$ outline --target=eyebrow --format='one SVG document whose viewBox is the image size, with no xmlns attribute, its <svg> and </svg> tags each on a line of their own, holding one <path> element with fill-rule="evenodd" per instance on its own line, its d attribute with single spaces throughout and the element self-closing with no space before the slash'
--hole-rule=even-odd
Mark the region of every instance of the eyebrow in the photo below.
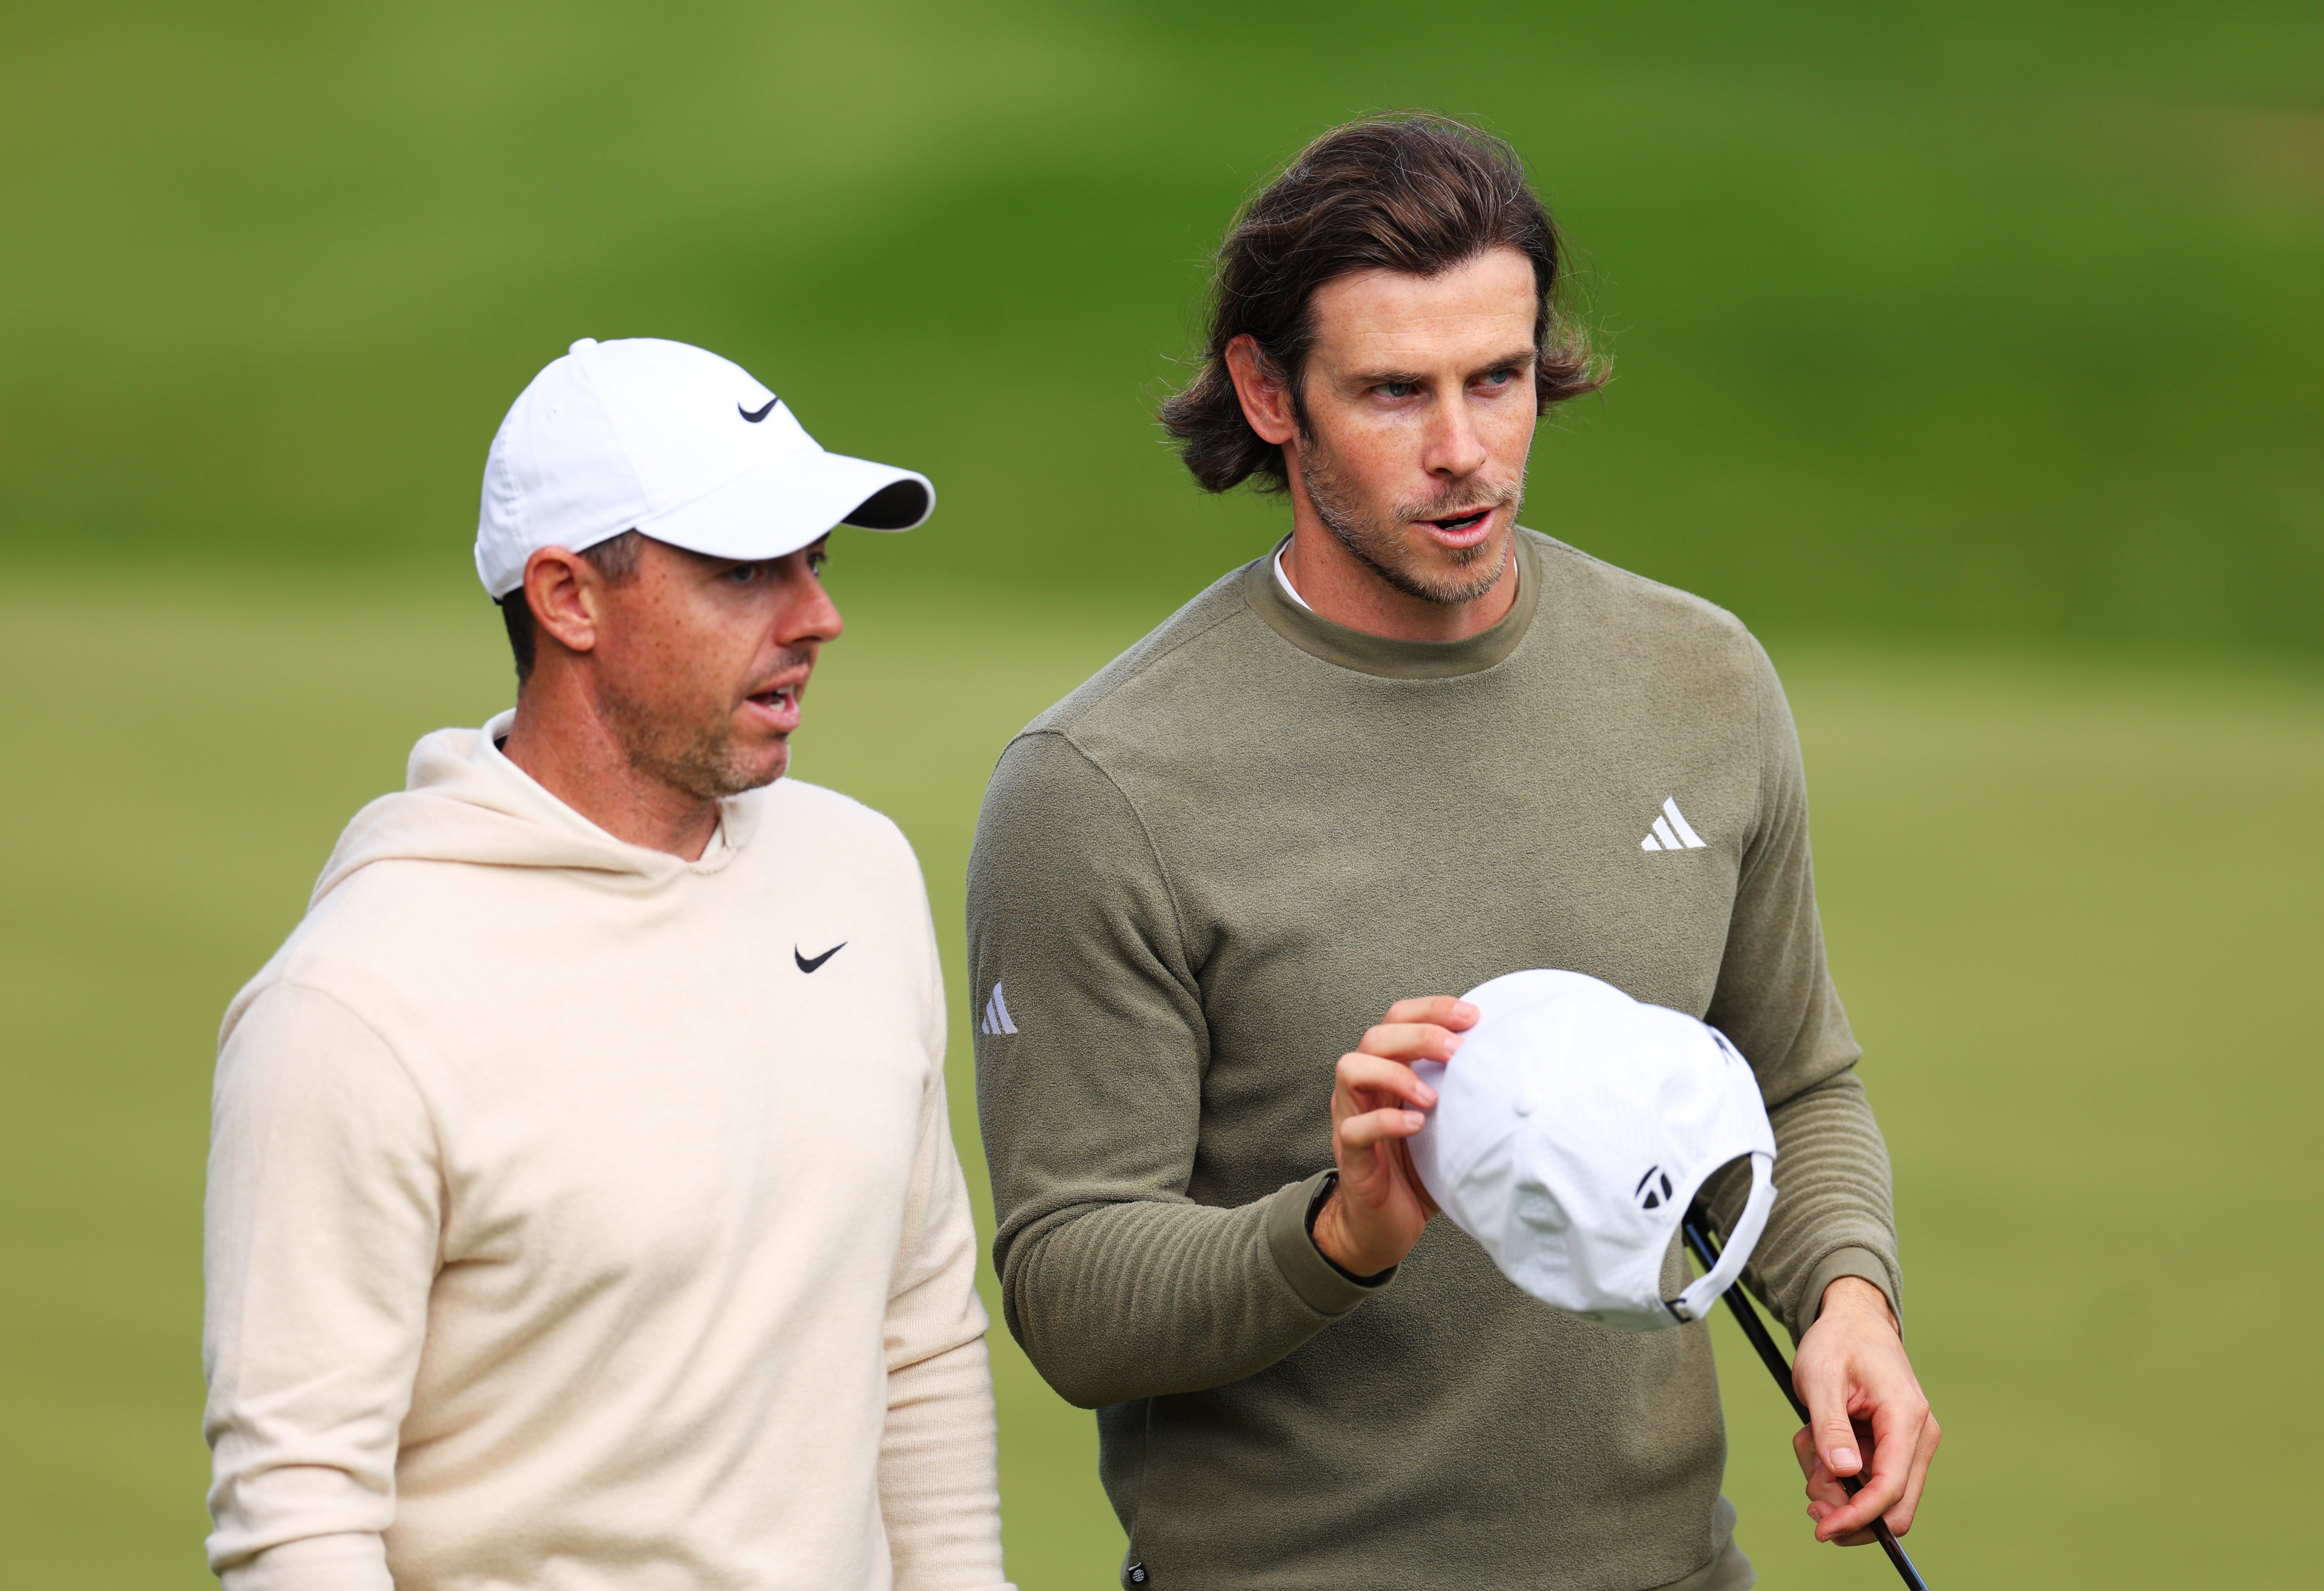
<svg viewBox="0 0 2324 1591">
<path fill-rule="evenodd" d="M 1353 385 L 1365 386 L 1393 383 L 1420 385 L 1427 379 L 1418 372 L 1392 370 L 1355 372 L 1348 378 Z M 1537 351 L 1529 345 L 1520 350 L 1479 365 L 1471 374 L 1476 374 L 1523 365 L 1537 359 Z"/>
</svg>

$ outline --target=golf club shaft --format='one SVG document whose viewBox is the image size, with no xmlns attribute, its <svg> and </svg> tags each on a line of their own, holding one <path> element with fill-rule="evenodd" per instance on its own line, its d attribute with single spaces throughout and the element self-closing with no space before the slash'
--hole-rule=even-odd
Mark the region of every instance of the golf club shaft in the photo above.
<svg viewBox="0 0 2324 1591">
<path fill-rule="evenodd" d="M 1791 1367 L 1738 1280 L 1721 1296 L 1803 1425 L 1812 1424 L 1809 1411 L 1795 1389 Z M 1712 1227 L 1699 1205 L 1691 1209 L 1682 1228 L 1688 1246 L 1707 1273 L 1716 1263 L 1718 1252 Z M 1879 1543 L 1906 1586 L 1916 1591 L 1928 1591 L 1928 1586 L 1883 1518 L 1876 1518 L 1871 1527 Z M 1838 1478 L 1850 1494 L 1859 1490 L 1863 1483 L 1860 1476 Z"/>
</svg>

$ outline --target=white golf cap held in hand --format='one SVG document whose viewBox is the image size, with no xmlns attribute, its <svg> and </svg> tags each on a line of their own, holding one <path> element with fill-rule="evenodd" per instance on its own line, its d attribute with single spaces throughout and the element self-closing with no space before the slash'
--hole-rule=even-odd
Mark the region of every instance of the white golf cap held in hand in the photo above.
<svg viewBox="0 0 2324 1591">
<path fill-rule="evenodd" d="M 1462 997 L 1482 1011 L 1451 1064 L 1421 1062 L 1414 1069 L 1440 1096 L 1425 1127 L 1407 1142 L 1416 1171 L 1440 1208 L 1482 1246 L 1511 1282 L 1541 1301 L 1624 1330 L 1648 1330 L 1701 1319 L 1748 1262 L 1773 1205 L 1774 1137 L 1754 1072 L 1724 1035 L 1683 1013 L 1640 1002 L 1601 980 L 1572 971 L 1533 970 L 1496 978 Z M 1752 1191 L 1714 1269 L 1670 1299 L 1662 1292 L 1663 1266 L 1692 1200 L 1711 1173 L 1748 1154 L 1752 1165 Z"/>
<path fill-rule="evenodd" d="M 779 397 L 733 362 L 688 345 L 649 337 L 600 342 L 584 337 L 540 372 L 515 400 L 490 447 L 484 474 L 475 561 L 485 588 L 496 601 L 519 586 L 530 554 L 553 546 L 577 553 L 629 529 L 706 556 L 748 560 L 776 558 L 807 546 L 842 522 L 878 530 L 905 531 L 927 520 L 936 500 L 931 483 L 917 472 L 825 452 L 808 436 Z"/>
</svg>

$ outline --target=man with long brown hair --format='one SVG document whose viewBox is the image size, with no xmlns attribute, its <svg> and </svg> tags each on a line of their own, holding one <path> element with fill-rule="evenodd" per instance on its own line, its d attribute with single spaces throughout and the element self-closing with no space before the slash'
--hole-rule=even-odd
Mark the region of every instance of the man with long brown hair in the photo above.
<svg viewBox="0 0 2324 1591">
<path fill-rule="evenodd" d="M 1753 1581 L 1720 1489 L 1725 1445 L 1706 1328 L 1626 1334 L 1536 1303 L 1437 1213 L 1404 1147 L 1434 1099 L 1411 1063 L 1452 1059 L 1477 1011 L 1445 994 L 1525 967 L 1573 969 L 1717 1025 L 1752 1062 L 1777 1137 L 1779 1194 L 1749 1280 L 1800 1339 L 1798 1378 L 1814 1417 L 1797 1439 L 1819 1538 L 1859 1542 L 1877 1517 L 1907 1530 L 1939 1433 L 1898 1339 L 1899 1275 L 1885 1147 L 1853 1069 L 1859 1053 L 1827 972 L 1814 902 L 1799 748 L 1774 669 L 1741 624 L 1710 603 L 1613 568 L 1516 524 L 1537 417 L 1603 379 L 1559 305 L 1561 244 L 1509 148 L 1459 122 L 1410 115 L 1362 120 L 1322 137 L 1249 206 L 1225 243 L 1201 372 L 1162 412 L 1199 483 L 1215 492 L 1250 480 L 1289 497 L 1292 532 L 1273 553 L 1225 577 L 1017 737 L 1001 759 L 982 816 L 969 886 L 980 1101 L 999 1217 L 998 1258 L 1009 1324 L 1054 1387 L 1099 1414 L 1103 1481 L 1130 1535 L 1130 1586 L 1744 1587 Z M 1729 1176 L 1706 1197 L 1731 1219 L 1743 1180 Z"/>
</svg>

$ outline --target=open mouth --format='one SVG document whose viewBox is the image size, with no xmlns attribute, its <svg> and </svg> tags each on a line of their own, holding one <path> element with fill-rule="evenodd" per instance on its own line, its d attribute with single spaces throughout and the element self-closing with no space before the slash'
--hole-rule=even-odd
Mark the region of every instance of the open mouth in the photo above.
<svg viewBox="0 0 2324 1591">
<path fill-rule="evenodd" d="M 1443 531 L 1456 534 L 1469 530 L 1480 525 L 1492 511 L 1490 506 L 1466 511 L 1453 516 L 1431 520 L 1426 521 Z"/>
<path fill-rule="evenodd" d="M 774 719 L 779 726 L 788 726 L 796 723 L 798 714 L 798 685 L 770 688 L 752 694 L 746 698 L 752 704 Z"/>
<path fill-rule="evenodd" d="M 1485 506 L 1448 516 L 1421 520 L 1448 538 L 1460 538 L 1480 530 L 1493 511 L 1492 506 Z"/>
</svg>

